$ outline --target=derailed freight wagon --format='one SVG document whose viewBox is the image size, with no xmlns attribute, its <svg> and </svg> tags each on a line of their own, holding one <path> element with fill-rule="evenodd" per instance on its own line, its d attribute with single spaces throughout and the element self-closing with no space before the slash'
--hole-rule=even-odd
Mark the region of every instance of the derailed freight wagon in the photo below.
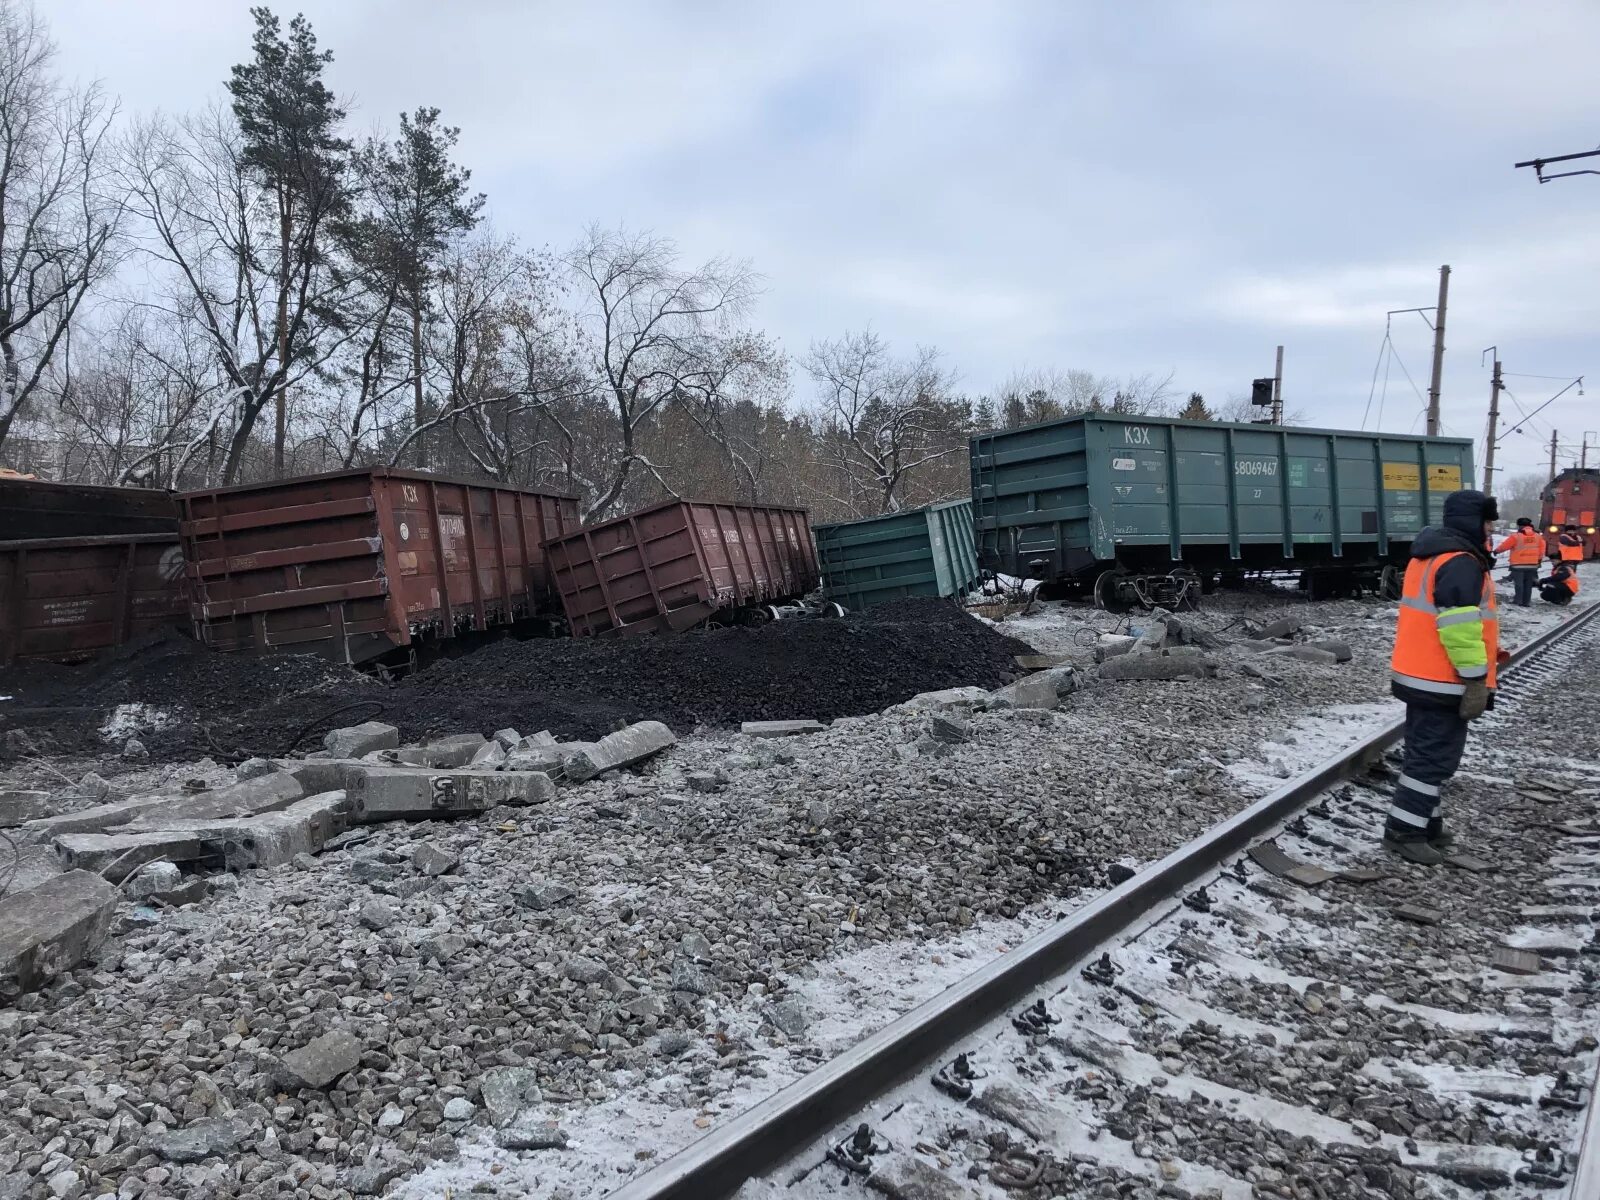
<svg viewBox="0 0 1600 1200">
<path fill-rule="evenodd" d="M 972 487 L 980 560 L 984 567 L 1046 582 L 1056 590 L 1091 595 L 1104 607 L 1187 604 L 1200 589 L 1253 573 L 1297 572 L 1314 595 L 1339 595 L 1366 588 L 1396 595 L 1411 541 L 1424 525 L 1439 520 L 1444 496 L 1474 483 L 1471 440 L 1101 414 L 1088 415 L 975 437 L 970 444 Z"/>
<path fill-rule="evenodd" d="M 851 610 L 906 596 L 954 597 L 965 593 L 975 584 L 979 575 L 971 500 L 963 499 L 875 517 L 815 526 L 814 530 L 825 598 Z"/>
<path fill-rule="evenodd" d="M 62 483 L 0 476 L 0 539 L 11 540 L 81 537 L 113 537 L 126 534 L 176 534 L 179 510 L 170 491 Z"/>
<path fill-rule="evenodd" d="M 544 540 L 579 527 L 576 497 L 445 478 L 393 468 L 360 468 L 273 482 L 183 493 L 179 498 L 191 620 L 197 639 L 226 651 L 315 653 L 343 663 L 409 659 L 417 649 L 470 633 L 557 618 L 556 600 L 543 549 Z"/>
<path fill-rule="evenodd" d="M 185 613 L 180 543 L 176 532 L 9 540 L 0 542 L 0 665 L 22 658 L 70 663 L 84 660 L 163 626 L 181 626 Z"/>
<path fill-rule="evenodd" d="M 571 632 L 576 635 L 619 634 L 626 636 L 685 630 L 710 620 L 759 622 L 782 614 L 782 608 L 817 588 L 818 570 L 805 509 L 674 500 L 593 525 L 547 542 L 546 551 Z"/>
<path fill-rule="evenodd" d="M 82 661 L 159 627 L 182 625 L 185 613 L 177 505 L 169 492 L 140 489 L 67 484 L 17 478 L 0 479 L 0 664 L 21 658 L 68 662 Z"/>
</svg>

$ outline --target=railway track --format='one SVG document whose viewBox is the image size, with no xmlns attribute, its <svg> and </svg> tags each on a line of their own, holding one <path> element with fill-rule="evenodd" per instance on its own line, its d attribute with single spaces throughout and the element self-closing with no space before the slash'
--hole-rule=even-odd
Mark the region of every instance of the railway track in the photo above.
<svg viewBox="0 0 1600 1200">
<path fill-rule="evenodd" d="M 1385 751 L 1401 736 L 1398 721 L 1294 779 L 617 1191 L 612 1200 L 703 1200 L 724 1195 L 813 1197 L 871 1190 L 908 1200 L 985 1196 L 1427 1197 L 1478 1194 L 1600 1198 L 1600 1105 L 1592 1105 L 1600 995 L 1590 901 L 1600 902 L 1600 827 L 1572 823 L 1600 815 L 1600 770 L 1579 746 L 1564 760 L 1559 742 L 1536 746 L 1552 777 L 1526 777 L 1537 699 L 1557 686 L 1569 694 L 1568 713 L 1593 712 L 1600 695 L 1591 667 L 1600 639 L 1597 604 L 1516 651 L 1496 707 L 1478 726 L 1449 812 L 1481 854 L 1432 873 L 1381 857 L 1374 836 L 1387 800 Z"/>
</svg>

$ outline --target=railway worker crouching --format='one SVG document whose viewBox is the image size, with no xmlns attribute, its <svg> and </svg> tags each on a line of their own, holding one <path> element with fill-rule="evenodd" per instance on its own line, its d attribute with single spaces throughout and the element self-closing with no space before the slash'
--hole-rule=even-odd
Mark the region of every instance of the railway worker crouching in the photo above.
<svg viewBox="0 0 1600 1200">
<path fill-rule="evenodd" d="M 1578 592 L 1579 584 L 1574 564 L 1566 561 L 1558 561 L 1553 566 L 1551 575 L 1540 582 L 1540 596 L 1548 602 L 1560 606 L 1569 605 Z"/>
<path fill-rule="evenodd" d="M 1495 553 L 1510 551 L 1509 563 L 1514 586 L 1514 604 L 1529 608 L 1545 550 L 1545 541 L 1531 518 L 1523 517 L 1517 520 L 1517 528 L 1495 548 Z"/>
<path fill-rule="evenodd" d="M 1443 827 L 1441 788 L 1457 771 L 1465 747 L 1469 723 L 1491 707 L 1500 652 L 1489 540 L 1491 525 L 1498 515 L 1495 500 L 1475 490 L 1453 492 L 1444 502 L 1442 525 L 1425 528 L 1414 539 L 1404 582 L 1391 665 L 1393 693 L 1406 703 L 1403 767 L 1384 827 L 1383 845 L 1410 862 L 1436 866 L 1454 839 Z"/>
</svg>

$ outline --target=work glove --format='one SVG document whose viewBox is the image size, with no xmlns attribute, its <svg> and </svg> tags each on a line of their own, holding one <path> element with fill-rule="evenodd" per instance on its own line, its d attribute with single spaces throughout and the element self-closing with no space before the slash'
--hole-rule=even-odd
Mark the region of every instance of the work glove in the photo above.
<svg viewBox="0 0 1600 1200">
<path fill-rule="evenodd" d="M 1464 720 L 1472 721 L 1481 716 L 1486 709 L 1489 697 L 1489 691 L 1486 681 L 1481 679 L 1476 679 L 1465 682 L 1466 689 L 1459 706 L 1459 714 Z"/>
</svg>

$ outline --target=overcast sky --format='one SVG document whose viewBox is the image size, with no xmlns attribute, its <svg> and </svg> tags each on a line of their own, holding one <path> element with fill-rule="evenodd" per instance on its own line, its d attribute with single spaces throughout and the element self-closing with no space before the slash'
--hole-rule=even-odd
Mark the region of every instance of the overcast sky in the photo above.
<svg viewBox="0 0 1600 1200">
<path fill-rule="evenodd" d="M 747 256 L 767 279 L 756 321 L 798 354 L 814 339 L 870 324 L 895 344 L 940 346 L 970 392 L 996 387 L 1015 367 L 1080 367 L 1104 373 L 1175 372 L 1175 386 L 1221 400 L 1271 371 L 1274 345 L 1286 345 L 1285 397 L 1320 426 L 1361 426 L 1389 310 L 1434 304 L 1439 264 L 1452 264 L 1444 393 L 1446 432 L 1483 439 L 1489 372 L 1479 352 L 1498 343 L 1515 401 L 1531 411 L 1565 382 L 1521 376 L 1596 374 L 1590 398 L 1570 393 L 1501 445 L 1503 467 L 1539 470 L 1553 423 L 1570 460 L 1585 429 L 1600 429 L 1600 175 L 1539 184 L 1513 161 L 1600 147 L 1600 6 L 1595 0 L 1169 3 L 825 3 L 539 3 L 516 0 L 309 0 L 278 12 L 305 11 L 334 60 L 328 76 L 362 131 L 425 103 L 462 128 L 461 157 L 489 197 L 495 225 L 529 243 L 564 248 L 589 221 L 648 228 L 677 239 L 686 256 Z M 70 75 L 102 78 L 128 110 L 190 110 L 219 95 L 230 65 L 247 55 L 252 23 L 244 0 L 42 0 Z M 1425 392 L 1432 335 L 1417 315 L 1398 316 L 1382 428 L 1419 431 L 1422 403 L 1400 368 Z"/>
</svg>

